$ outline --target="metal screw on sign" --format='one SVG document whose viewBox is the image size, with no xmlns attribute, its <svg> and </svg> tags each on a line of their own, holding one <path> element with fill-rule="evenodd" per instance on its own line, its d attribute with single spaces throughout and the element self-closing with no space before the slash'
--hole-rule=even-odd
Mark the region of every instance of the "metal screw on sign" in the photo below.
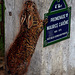
<svg viewBox="0 0 75 75">
<path fill-rule="evenodd" d="M 57 0 L 57 2 L 60 2 L 60 0 Z"/>
</svg>

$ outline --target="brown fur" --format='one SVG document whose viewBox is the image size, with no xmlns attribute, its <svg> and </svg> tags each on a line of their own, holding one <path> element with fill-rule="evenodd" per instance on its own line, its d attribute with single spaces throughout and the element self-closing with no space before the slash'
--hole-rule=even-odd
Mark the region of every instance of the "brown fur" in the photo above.
<svg viewBox="0 0 75 75">
<path fill-rule="evenodd" d="M 47 19 L 43 21 L 41 20 L 40 19 L 38 12 L 36 8 L 37 8 L 35 3 L 31 1 L 26 1 L 24 5 L 24 7 L 22 11 L 21 10 L 20 21 L 20 25 L 21 25 L 19 33 L 14 42 L 10 48 L 8 53 L 7 56 L 7 65 L 9 70 L 11 74 L 12 75 L 22 75 L 27 72 L 28 67 L 30 63 L 31 58 L 35 50 L 35 49 L 39 36 L 43 29 L 44 28 L 43 25 L 46 25 L 47 21 Z"/>
</svg>

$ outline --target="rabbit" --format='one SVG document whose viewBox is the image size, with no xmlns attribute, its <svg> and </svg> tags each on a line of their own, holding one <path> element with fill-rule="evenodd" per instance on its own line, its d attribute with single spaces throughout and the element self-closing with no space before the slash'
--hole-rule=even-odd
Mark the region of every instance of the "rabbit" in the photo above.
<svg viewBox="0 0 75 75">
<path fill-rule="evenodd" d="M 22 12 L 21 10 L 20 19 L 20 30 L 16 38 L 13 43 L 10 47 L 7 55 L 7 66 L 9 71 L 7 72 L 10 73 L 12 75 L 21 75 L 26 74 L 26 73 L 28 69 L 28 67 L 30 63 L 30 61 L 32 57 L 35 50 L 38 39 L 40 35 L 40 34 L 44 28 L 45 25 L 47 24 L 48 20 L 49 19 L 41 20 L 39 14 L 37 10 L 36 4 L 32 1 L 29 0 L 25 2 L 23 8 Z"/>
</svg>

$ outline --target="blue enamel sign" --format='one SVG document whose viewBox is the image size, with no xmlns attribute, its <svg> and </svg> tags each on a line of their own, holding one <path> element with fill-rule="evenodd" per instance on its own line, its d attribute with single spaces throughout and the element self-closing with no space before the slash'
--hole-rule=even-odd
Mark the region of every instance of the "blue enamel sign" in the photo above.
<svg viewBox="0 0 75 75">
<path fill-rule="evenodd" d="M 69 6 L 67 5 L 65 0 L 54 0 L 49 10 L 49 11 L 50 12 L 45 14 L 45 18 L 48 18 L 48 22 L 44 29 L 44 47 L 49 45 L 60 41 L 65 39 L 70 38 L 70 27 L 71 13 L 71 7 L 67 7 Z"/>
</svg>

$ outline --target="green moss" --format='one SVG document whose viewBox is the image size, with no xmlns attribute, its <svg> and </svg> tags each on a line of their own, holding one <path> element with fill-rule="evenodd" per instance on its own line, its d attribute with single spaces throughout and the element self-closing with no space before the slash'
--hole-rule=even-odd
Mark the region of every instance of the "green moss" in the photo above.
<svg viewBox="0 0 75 75">
<path fill-rule="evenodd" d="M 4 56 L 5 51 L 4 48 L 3 38 L 1 36 L 0 41 L 0 56 Z M 1 8 L 1 3 L 0 5 L 0 23 L 2 20 L 2 14 L 1 11 L 2 13 Z M 0 29 L 0 36 L 1 34 L 1 27 Z M 4 5 L 4 9 L 5 11 L 5 7 Z M 1 26 L 1 25 L 0 24 L 0 26 Z"/>
<path fill-rule="evenodd" d="M 3 38 L 1 36 L 0 45 L 0 56 L 4 56 L 4 49 Z"/>
</svg>

